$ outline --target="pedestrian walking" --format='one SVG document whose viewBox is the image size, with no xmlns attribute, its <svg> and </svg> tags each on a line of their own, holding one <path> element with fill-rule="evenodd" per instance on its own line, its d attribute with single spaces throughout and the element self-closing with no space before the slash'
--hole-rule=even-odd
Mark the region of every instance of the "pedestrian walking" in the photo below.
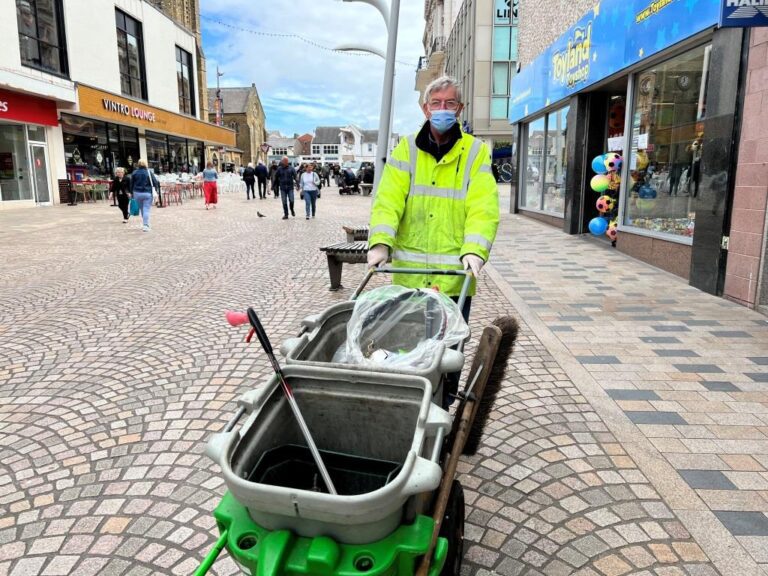
<svg viewBox="0 0 768 576">
<path fill-rule="evenodd" d="M 306 219 L 315 218 L 316 210 L 316 204 L 321 184 L 320 178 L 314 170 L 314 164 L 309 163 L 306 167 L 305 171 L 300 178 L 300 183 L 301 197 L 304 199 L 306 208 Z"/>
<path fill-rule="evenodd" d="M 122 213 L 123 217 L 123 223 L 126 224 L 129 219 L 129 206 L 131 195 L 130 185 L 131 185 L 130 177 L 125 175 L 125 168 L 119 167 L 115 169 L 115 176 L 111 183 L 110 190 L 110 199 L 116 202 Z"/>
<path fill-rule="evenodd" d="M 242 178 L 246 185 L 246 192 L 247 200 L 250 200 L 251 194 L 255 200 L 256 196 L 255 190 L 256 172 L 253 163 L 248 163 L 247 167 L 243 170 Z"/>
<path fill-rule="evenodd" d="M 263 162 L 259 161 L 255 169 L 255 171 L 258 183 L 259 198 L 262 199 L 266 198 L 267 192 L 267 186 L 268 172 L 266 167 Z"/>
<path fill-rule="evenodd" d="M 142 219 L 142 228 L 144 232 L 150 232 L 150 213 L 153 200 L 153 189 L 159 189 L 160 185 L 154 174 L 150 173 L 146 159 L 139 159 L 137 163 L 138 168 L 132 174 L 130 180 L 130 191 L 136 201 L 138 202 Z"/>
<path fill-rule="evenodd" d="M 296 171 L 289 163 L 288 156 L 283 156 L 281 163 L 276 172 L 275 177 L 280 193 L 284 213 L 283 220 L 288 219 L 288 212 L 290 208 L 291 215 L 295 217 L 294 204 L 294 190 L 297 185 Z"/>
<path fill-rule="evenodd" d="M 276 174 L 278 169 L 278 165 L 276 161 L 272 161 L 269 171 L 269 177 L 271 188 L 275 198 L 279 198 L 279 187 L 278 183 L 276 179 Z"/>
<path fill-rule="evenodd" d="M 203 187 L 205 199 L 205 206 L 207 211 L 210 205 L 216 207 L 217 203 L 218 191 L 217 182 L 218 178 L 218 174 L 214 167 L 212 162 L 207 162 L 206 168 L 203 172 Z"/>
</svg>

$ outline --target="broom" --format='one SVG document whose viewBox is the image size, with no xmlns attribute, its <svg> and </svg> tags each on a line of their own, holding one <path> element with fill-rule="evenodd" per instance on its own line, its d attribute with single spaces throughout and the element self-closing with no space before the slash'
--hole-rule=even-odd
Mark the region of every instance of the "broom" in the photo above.
<svg viewBox="0 0 768 576">
<path fill-rule="evenodd" d="M 466 455 L 474 455 L 479 447 L 483 435 L 483 431 L 491 412 L 497 395 L 501 389 L 506 371 L 509 358 L 512 352 L 519 330 L 519 324 L 513 316 L 503 316 L 496 319 L 492 324 L 501 330 L 501 338 L 483 394 L 479 401 L 474 403 L 475 414 L 462 453 Z M 469 387 L 472 382 L 468 382 Z M 469 391 L 465 387 L 465 392 Z"/>
</svg>

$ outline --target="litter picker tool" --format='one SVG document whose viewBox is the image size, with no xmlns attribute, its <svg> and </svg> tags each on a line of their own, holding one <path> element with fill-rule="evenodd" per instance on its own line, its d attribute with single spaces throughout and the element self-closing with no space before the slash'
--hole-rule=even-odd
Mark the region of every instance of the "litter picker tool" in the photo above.
<svg viewBox="0 0 768 576">
<path fill-rule="evenodd" d="M 262 324 L 253 308 L 247 308 L 247 319 L 268 357 L 279 382 L 315 462 L 330 494 L 338 495 L 329 474 L 296 401 L 291 388 L 284 375 L 275 355 L 270 341 Z M 230 312 L 226 315 L 229 323 L 234 326 L 246 323 L 243 315 L 238 313 Z"/>
</svg>

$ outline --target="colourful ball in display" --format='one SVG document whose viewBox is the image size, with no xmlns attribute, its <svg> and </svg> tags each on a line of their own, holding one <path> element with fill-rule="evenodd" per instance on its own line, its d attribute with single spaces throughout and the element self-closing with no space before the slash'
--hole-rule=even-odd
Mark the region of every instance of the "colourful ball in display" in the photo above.
<svg viewBox="0 0 768 576">
<path fill-rule="evenodd" d="M 618 153 L 612 152 L 604 155 L 605 161 L 604 159 L 606 171 L 613 172 L 620 171 L 621 169 L 623 158 Z"/>
<path fill-rule="evenodd" d="M 608 223 L 606 219 L 601 217 L 597 217 L 592 219 L 589 223 L 589 229 L 592 234 L 596 236 L 600 236 L 605 233 L 608 227 Z"/>
<path fill-rule="evenodd" d="M 594 176 L 591 180 L 591 187 L 595 192 L 602 193 L 609 189 L 610 183 L 610 179 L 606 176 L 601 174 Z"/>
<path fill-rule="evenodd" d="M 604 174 L 607 172 L 605 164 L 605 159 L 604 155 L 599 155 L 594 158 L 592 162 L 592 170 L 598 174 Z"/>
<path fill-rule="evenodd" d="M 612 212 L 615 206 L 615 201 L 612 197 L 607 195 L 604 195 L 599 197 L 596 203 L 596 207 L 598 211 L 602 214 Z"/>
<path fill-rule="evenodd" d="M 637 160 L 636 161 L 638 171 L 642 171 L 646 169 L 649 164 L 649 158 L 644 150 L 638 150 L 636 156 Z"/>
<path fill-rule="evenodd" d="M 608 228 L 605 233 L 611 241 L 615 241 L 617 238 L 618 232 L 616 227 L 608 227 Z"/>
</svg>

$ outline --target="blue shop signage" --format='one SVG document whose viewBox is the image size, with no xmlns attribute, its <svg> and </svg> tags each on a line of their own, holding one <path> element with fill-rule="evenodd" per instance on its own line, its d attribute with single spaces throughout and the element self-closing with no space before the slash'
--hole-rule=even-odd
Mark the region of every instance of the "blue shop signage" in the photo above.
<svg viewBox="0 0 768 576">
<path fill-rule="evenodd" d="M 768 0 L 721 0 L 722 8 L 721 26 L 726 27 L 745 27 L 768 26 Z"/>
<path fill-rule="evenodd" d="M 671 46 L 700 32 L 719 25 L 722 2 L 761 3 L 768 4 L 768 0 L 602 0 L 554 43 L 511 80 L 509 122 L 513 123 Z"/>
</svg>

